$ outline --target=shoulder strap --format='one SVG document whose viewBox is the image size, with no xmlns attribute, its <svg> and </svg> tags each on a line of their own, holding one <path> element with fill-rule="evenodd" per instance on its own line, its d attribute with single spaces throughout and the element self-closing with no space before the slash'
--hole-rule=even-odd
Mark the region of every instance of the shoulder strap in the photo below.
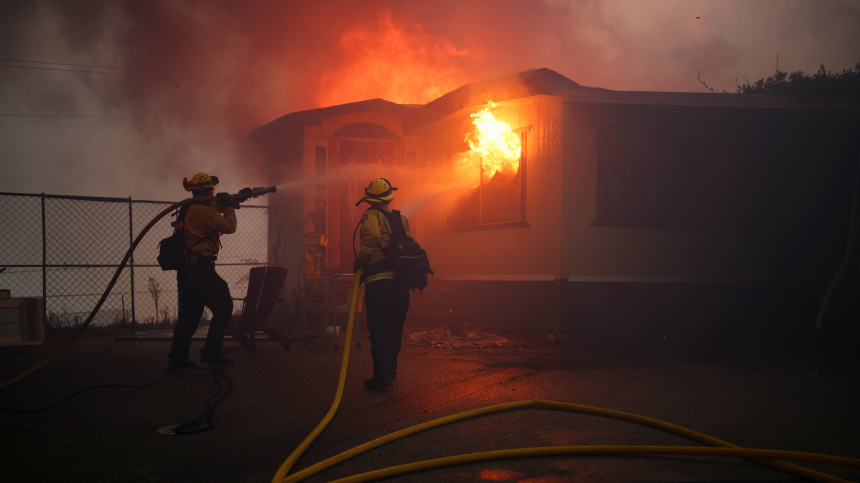
<svg viewBox="0 0 860 483">
<path fill-rule="evenodd" d="M 392 210 L 390 213 L 383 211 L 382 212 L 388 220 L 392 230 L 392 235 L 398 234 L 406 238 L 406 233 L 405 228 L 403 224 L 400 212 L 397 210 Z"/>
<path fill-rule="evenodd" d="M 196 205 L 205 205 L 207 202 L 201 202 L 197 201 L 199 202 L 194 202 L 181 206 L 177 214 L 176 225 L 175 229 L 182 229 L 178 228 L 180 223 L 184 223 L 184 221 L 191 206 Z"/>
<path fill-rule="evenodd" d="M 213 233 L 211 233 L 206 237 L 199 240 L 187 248 L 189 248 L 190 249 L 199 244 L 209 239 L 216 234 L 215 233 L 214 231 Z"/>
<path fill-rule="evenodd" d="M 180 208 L 176 215 L 176 220 L 172 224 L 175 230 L 179 230 L 183 229 L 184 220 L 191 205 L 185 205 Z"/>
<path fill-rule="evenodd" d="M 202 203 L 190 203 L 192 204 L 185 205 L 181 207 L 177 216 L 176 225 L 174 233 L 176 234 L 180 232 L 184 233 L 184 220 L 190 208 L 193 204 L 204 204 Z M 217 232 L 212 232 L 207 236 L 199 240 L 187 248 L 190 249 L 199 244 L 213 237 Z M 184 234 L 183 237 L 184 240 Z"/>
<path fill-rule="evenodd" d="M 391 224 L 391 219 L 390 214 L 392 213 L 387 212 L 384 210 L 375 205 L 371 205 L 366 211 L 375 210 L 379 213 L 381 213 L 389 221 L 389 225 L 392 229 L 393 232 L 394 228 Z M 392 236 L 393 236 L 393 233 L 387 233 Z M 380 229 L 382 229 L 381 226 Z"/>
<path fill-rule="evenodd" d="M 387 219 L 392 230 L 392 236 L 396 233 L 398 233 L 405 237 L 406 235 L 405 229 L 400 215 L 400 211 L 396 210 L 386 211 L 376 206 L 373 205 L 365 211 L 375 210 L 384 215 Z"/>
</svg>

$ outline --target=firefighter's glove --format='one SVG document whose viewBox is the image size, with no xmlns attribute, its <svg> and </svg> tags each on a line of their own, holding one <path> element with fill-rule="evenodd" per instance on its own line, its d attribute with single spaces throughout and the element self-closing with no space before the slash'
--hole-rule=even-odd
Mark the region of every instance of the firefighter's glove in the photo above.
<svg viewBox="0 0 860 483">
<path fill-rule="evenodd" d="M 228 193 L 216 193 L 216 201 L 222 210 L 229 207 L 235 208 L 239 208 L 239 201 L 234 198 Z"/>
<path fill-rule="evenodd" d="M 353 273 L 356 273 L 359 269 L 364 268 L 365 265 L 356 258 L 353 263 Z"/>
<path fill-rule="evenodd" d="M 253 193 L 252 189 L 248 187 L 241 189 L 238 194 L 240 195 L 238 201 L 240 203 L 245 201 L 252 197 Z M 238 208 L 238 205 L 235 207 Z"/>
</svg>

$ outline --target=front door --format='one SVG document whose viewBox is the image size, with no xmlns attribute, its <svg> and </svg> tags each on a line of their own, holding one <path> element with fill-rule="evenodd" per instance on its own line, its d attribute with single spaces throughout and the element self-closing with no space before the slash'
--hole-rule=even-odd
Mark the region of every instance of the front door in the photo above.
<svg viewBox="0 0 860 483">
<path fill-rule="evenodd" d="M 349 273 L 359 244 L 357 232 L 355 236 L 355 245 L 353 245 L 353 235 L 362 213 L 367 208 L 367 204 L 354 205 L 364 196 L 364 190 L 371 180 L 378 177 L 385 177 L 390 179 L 390 168 L 393 164 L 395 156 L 395 142 L 389 141 L 360 141 L 343 139 L 340 143 L 339 154 L 339 163 L 341 167 L 361 167 L 355 171 L 350 171 L 351 175 L 345 180 L 338 183 L 337 192 L 338 201 L 339 237 L 337 241 L 338 257 L 338 268 L 343 273 Z"/>
</svg>

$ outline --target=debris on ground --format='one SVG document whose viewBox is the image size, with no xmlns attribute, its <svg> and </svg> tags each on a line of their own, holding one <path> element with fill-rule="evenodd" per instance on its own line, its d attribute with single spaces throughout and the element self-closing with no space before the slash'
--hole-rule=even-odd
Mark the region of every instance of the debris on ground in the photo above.
<svg viewBox="0 0 860 483">
<path fill-rule="evenodd" d="M 451 327 L 431 328 L 423 328 L 411 331 L 407 329 L 404 332 L 403 343 L 412 346 L 457 349 L 492 348 L 506 348 L 546 345 L 560 343 L 563 339 L 554 335 L 544 338 L 531 336 L 520 332 L 504 334 L 496 334 L 487 330 L 459 324 Z"/>
</svg>

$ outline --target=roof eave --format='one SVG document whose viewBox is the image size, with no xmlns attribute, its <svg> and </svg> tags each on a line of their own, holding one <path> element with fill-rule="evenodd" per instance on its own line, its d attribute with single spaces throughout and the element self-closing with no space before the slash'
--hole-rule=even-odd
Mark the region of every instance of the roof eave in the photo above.
<svg viewBox="0 0 860 483">
<path fill-rule="evenodd" d="M 401 118 L 408 118 L 416 109 L 415 105 L 399 104 L 378 98 L 314 109 L 293 112 L 272 121 L 251 131 L 249 138 L 253 141 L 265 138 L 269 132 L 280 130 L 290 126 L 320 126 L 323 119 L 365 111 L 372 111 L 395 116 Z"/>
<path fill-rule="evenodd" d="M 707 93 L 662 92 L 642 91 L 616 91 L 601 89 L 579 89 L 575 90 L 567 90 L 562 97 L 564 102 L 639 105 L 655 105 L 701 107 L 750 108 L 838 110 L 845 109 L 845 102 L 836 100 L 802 100 L 786 95 L 764 94 Z"/>
</svg>

